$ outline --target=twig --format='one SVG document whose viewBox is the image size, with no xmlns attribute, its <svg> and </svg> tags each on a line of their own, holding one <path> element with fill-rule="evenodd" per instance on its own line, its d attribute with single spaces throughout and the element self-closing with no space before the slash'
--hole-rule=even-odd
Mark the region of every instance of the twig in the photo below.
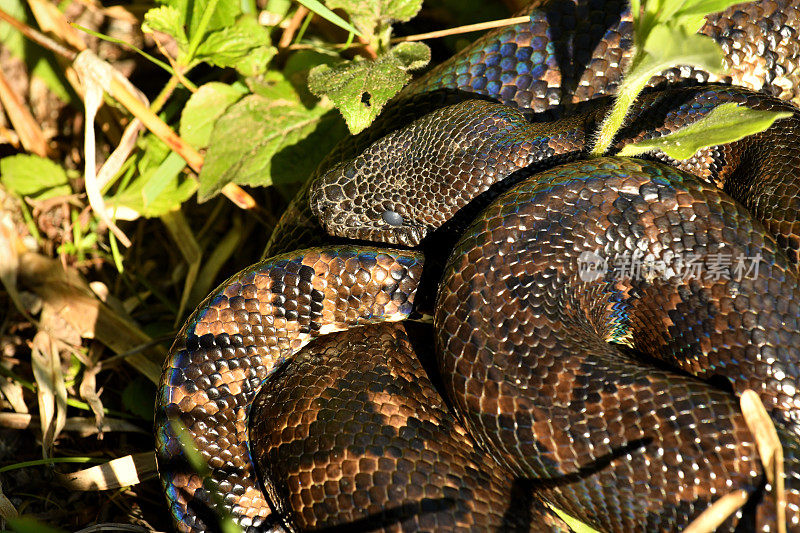
<svg viewBox="0 0 800 533">
<path fill-rule="evenodd" d="M 730 516 L 742 507 L 747 501 L 749 495 L 746 490 L 739 489 L 726 494 L 721 497 L 706 509 L 690 524 L 684 529 L 684 533 L 708 533 L 712 532 Z"/>
<path fill-rule="evenodd" d="M 378 55 L 375 49 L 365 37 L 358 37 L 359 41 L 362 46 L 357 49 L 357 53 L 359 53 L 369 59 L 377 59 Z"/>
<path fill-rule="evenodd" d="M 367 51 L 360 51 L 366 46 L 359 42 L 349 44 L 345 43 L 333 44 L 327 44 L 323 46 L 309 43 L 294 43 L 285 48 L 288 50 L 310 50 L 324 48 L 328 49 L 332 48 L 336 50 L 352 50 L 361 55 L 367 57 L 371 57 Z"/>
<path fill-rule="evenodd" d="M 49 31 L 75 49 L 79 51 L 85 50 L 87 46 L 81 35 L 70 25 L 63 14 L 54 3 L 48 0 L 28 0 L 28 3 L 40 29 L 44 31 Z"/>
<path fill-rule="evenodd" d="M 5 109 L 12 125 L 18 136 L 23 147 L 28 151 L 42 157 L 46 157 L 49 151 L 45 137 L 40 127 L 27 108 L 14 91 L 1 71 L 0 72 L 0 102 Z"/>
<path fill-rule="evenodd" d="M 278 48 L 286 48 L 290 46 L 296 32 L 309 10 L 304 6 L 300 5 L 295 12 L 281 36 L 278 44 Z"/>
<path fill-rule="evenodd" d="M 153 108 L 154 112 L 158 112 L 167 98 L 171 95 L 172 91 L 178 82 L 184 85 L 190 92 L 194 93 L 198 90 L 197 86 L 185 77 L 181 66 L 170 56 L 163 44 L 154 33 L 152 37 L 158 49 L 167 60 L 172 68 L 173 75 L 166 85 L 164 89 L 158 97 L 151 107 Z"/>
<path fill-rule="evenodd" d="M 437 38 L 501 27 L 529 22 L 531 18 L 528 16 L 516 17 L 467 25 L 449 29 L 407 36 L 392 38 L 389 42 L 396 43 L 414 41 Z M 358 44 L 342 44 L 332 45 L 336 49 L 347 49 L 356 48 L 361 50 L 361 54 L 370 58 L 378 57 L 375 51 L 368 42 L 360 38 Z M 314 44 L 296 43 L 285 46 L 285 48 L 290 50 L 311 49 L 315 48 Z"/>
<path fill-rule="evenodd" d="M 0 10 L 0 19 L 8 23 L 23 34 L 26 38 L 59 55 L 70 61 L 74 60 L 77 55 L 75 51 L 63 45 L 20 21 L 16 19 L 1 9 Z"/>
<path fill-rule="evenodd" d="M 454 28 L 426 33 L 407 36 L 392 38 L 390 42 L 395 43 L 413 41 L 417 41 L 426 39 L 439 38 L 452 35 L 474 32 L 488 29 L 529 22 L 531 16 L 516 17 L 462 26 Z"/>
</svg>

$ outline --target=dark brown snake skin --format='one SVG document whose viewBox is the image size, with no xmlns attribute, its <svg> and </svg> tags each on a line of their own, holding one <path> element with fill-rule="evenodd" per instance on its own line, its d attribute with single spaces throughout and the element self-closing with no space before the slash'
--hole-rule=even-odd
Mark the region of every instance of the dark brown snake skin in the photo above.
<svg viewBox="0 0 800 533">
<path fill-rule="evenodd" d="M 775 510 L 751 436 L 720 376 L 731 379 L 733 391 L 756 388 L 775 417 L 785 446 L 789 527 L 800 530 L 800 450 L 796 431 L 799 330 L 796 268 L 798 249 L 798 116 L 778 122 L 767 132 L 724 147 L 713 147 L 678 165 L 726 191 L 657 164 L 611 159 L 569 164 L 529 179 L 535 171 L 584 155 L 585 139 L 605 109 L 580 103 L 613 92 L 630 45 L 630 19 L 618 4 L 551 2 L 533 10 L 532 22 L 492 33 L 409 87 L 372 128 L 335 151 L 288 211 L 270 242 L 270 258 L 229 279 L 197 309 L 177 338 L 165 367 L 156 418 L 159 467 L 178 528 L 185 531 L 215 530 L 218 521 L 209 490 L 218 490 L 225 508 L 245 529 L 400 530 L 567 530 L 540 502 L 547 501 L 604 531 L 679 530 L 723 494 L 740 487 L 752 495 L 750 503 L 719 529 L 774 531 Z M 794 100 L 800 10 L 790 2 L 760 2 L 713 16 L 702 31 L 723 43 L 734 81 Z M 791 106 L 741 89 L 711 87 L 657 92 L 644 98 L 617 144 L 678 129 L 726 100 L 765 110 Z M 611 265 L 638 250 L 642 260 L 664 261 L 667 249 L 705 261 L 722 252 L 737 257 L 762 256 L 755 280 L 683 279 L 664 265 L 643 278 L 605 275 L 589 283 L 580 278 L 579 252 L 597 254 Z M 376 326 L 323 336 L 353 326 L 405 319 L 413 308 L 431 312 L 436 297 L 435 336 L 442 384 L 471 435 L 453 417 L 412 355 L 434 349 L 410 343 L 399 326 Z M 321 242 L 312 206 L 329 231 L 346 237 L 414 245 L 428 235 L 423 276 L 422 254 L 343 245 L 277 255 L 278 251 Z M 218 489 L 208 486 L 185 464 L 170 418 L 183 421 L 210 467 Z M 705 73 L 676 68 L 656 81 L 709 80 Z M 657 357 L 688 373 L 715 378 L 713 385 L 641 361 Z M 532 111 L 578 114 L 557 123 L 531 124 Z M 463 234 L 446 268 L 441 252 Z M 489 96 L 519 109 L 467 98 L 465 94 Z M 403 226 L 387 228 L 386 211 L 402 216 Z M 775 235 L 777 242 L 727 193 L 738 199 Z M 474 214 L 493 199 L 493 205 L 464 233 Z"/>
<path fill-rule="evenodd" d="M 401 325 L 384 325 L 358 329 L 325 337 L 293 361 L 292 371 L 268 381 L 253 406 L 251 439 L 264 443 L 254 455 L 264 475 L 269 492 L 276 494 L 279 509 L 302 530 L 345 525 L 351 530 L 485 530 L 528 531 L 531 523 L 546 525 L 556 531 L 569 531 L 565 524 L 545 511 L 540 501 L 530 497 L 499 469 L 487 468 L 486 457 L 476 448 L 461 425 L 452 416 L 423 369 Z"/>
</svg>

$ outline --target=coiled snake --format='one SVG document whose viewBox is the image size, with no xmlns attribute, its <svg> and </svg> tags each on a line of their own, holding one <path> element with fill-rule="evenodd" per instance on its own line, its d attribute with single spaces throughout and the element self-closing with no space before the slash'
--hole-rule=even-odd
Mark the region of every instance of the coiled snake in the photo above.
<svg viewBox="0 0 800 533">
<path fill-rule="evenodd" d="M 616 144 L 659 135 L 694 121 L 724 101 L 794 112 L 765 132 L 725 146 L 706 149 L 674 168 L 658 162 L 608 157 L 584 161 L 586 139 L 603 115 L 606 102 L 581 103 L 613 91 L 630 45 L 629 15 L 616 3 L 553 2 L 531 8 L 531 22 L 490 34 L 410 86 L 370 130 L 338 147 L 287 211 L 269 245 L 269 258 L 226 281 L 199 306 L 179 334 L 164 367 L 155 424 L 160 471 L 178 530 L 215 530 L 219 504 L 245 529 L 418 530 L 569 530 L 542 502 L 549 502 L 603 531 L 680 530 L 720 496 L 740 488 L 751 495 L 747 505 L 723 524 L 719 530 L 774 530 L 776 511 L 753 438 L 739 411 L 737 393 L 754 388 L 771 411 L 785 449 L 788 527 L 800 530 L 800 442 L 799 437 L 800 288 L 797 283 L 800 199 L 800 115 L 791 104 L 747 89 L 718 85 L 667 89 L 642 97 Z M 702 30 L 723 44 L 736 81 L 796 101 L 794 67 L 800 55 L 800 3 L 762 2 L 735 7 L 711 18 Z M 170 419 L 182 420 L 211 469 L 212 487 L 188 467 Z M 317 222 L 338 237 L 422 248 L 401 250 L 345 242 L 294 251 L 298 243 L 322 244 Z M 654 81 L 710 81 L 705 73 L 677 69 Z M 433 327 L 390 324 L 420 313 L 433 313 Z"/>
</svg>

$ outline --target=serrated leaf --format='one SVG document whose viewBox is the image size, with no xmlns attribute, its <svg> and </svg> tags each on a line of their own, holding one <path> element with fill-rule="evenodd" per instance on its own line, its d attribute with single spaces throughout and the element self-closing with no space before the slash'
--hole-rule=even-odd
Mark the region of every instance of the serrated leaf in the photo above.
<svg viewBox="0 0 800 533">
<path fill-rule="evenodd" d="M 724 10 L 733 5 L 740 3 L 736 0 L 649 0 L 641 3 L 637 1 L 631 4 L 631 11 L 634 16 L 634 40 L 638 47 L 650 37 L 653 30 L 662 26 L 669 26 L 682 29 L 689 34 L 695 34 L 702 26 L 706 15 Z M 644 5 L 644 11 L 640 13 L 640 5 Z"/>
<path fill-rule="evenodd" d="M 242 15 L 232 26 L 208 33 L 196 51 L 195 58 L 220 67 L 232 67 L 245 76 L 256 76 L 266 71 L 267 65 L 277 51 L 271 44 L 269 31 L 258 23 L 253 15 Z"/>
<path fill-rule="evenodd" d="M 782 112 L 755 110 L 733 103 L 724 103 L 711 110 L 706 116 L 670 134 L 657 138 L 626 145 L 618 154 L 622 156 L 634 156 L 659 149 L 670 157 L 677 160 L 687 159 L 703 148 L 730 143 L 767 129 L 777 120 L 791 116 L 791 112 L 786 111 Z"/>
<path fill-rule="evenodd" d="M 185 49 L 188 44 L 188 39 L 182 23 L 182 17 L 180 11 L 175 7 L 168 5 L 163 5 L 147 11 L 144 16 L 144 21 L 142 25 L 142 31 L 146 33 L 153 31 L 160 32 L 172 36 L 176 41 L 181 49 Z"/>
<path fill-rule="evenodd" d="M 430 60 L 430 49 L 421 42 L 400 43 L 386 54 L 372 61 L 356 60 L 331 67 L 324 65 L 314 68 L 309 75 L 309 88 L 316 96 L 328 96 L 341 112 L 351 132 L 355 134 L 369 126 L 385 105 L 411 78 L 409 70 L 421 68 Z"/>
<path fill-rule="evenodd" d="M 29 196 L 39 200 L 71 194 L 66 173 L 62 167 L 50 160 L 39 156 L 27 154 L 21 154 L 2 158 L 0 162 L 0 182 L 10 191 L 20 196 Z"/>
<path fill-rule="evenodd" d="M 713 11 L 724 8 L 733 3 L 728 0 L 632 0 L 631 5 L 634 33 L 634 55 L 619 88 L 610 111 L 603 121 L 590 153 L 595 156 L 604 154 L 610 146 L 615 135 L 624 122 L 630 107 L 652 77 L 672 67 L 684 65 L 697 67 L 716 74 L 725 73 L 722 48 L 710 37 L 695 33 L 701 27 L 706 10 Z"/>
<path fill-rule="evenodd" d="M 227 108 L 247 93 L 247 89 L 239 84 L 230 85 L 219 82 L 210 82 L 200 87 L 189 99 L 184 107 L 181 115 L 179 132 L 181 137 L 197 149 L 208 146 L 214 124 Z"/>
<path fill-rule="evenodd" d="M 262 186 L 276 184 L 299 183 L 306 179 L 315 166 L 339 138 L 336 115 L 330 112 L 330 107 L 319 104 L 310 110 L 298 102 L 288 102 L 278 103 L 258 95 L 249 95 L 230 107 L 226 113 L 217 120 L 206 156 L 205 163 L 199 175 L 200 186 L 198 198 L 201 202 L 213 197 L 229 182 L 245 185 Z"/>
<path fill-rule="evenodd" d="M 199 27 L 202 16 L 211 6 L 213 0 L 167 0 L 166 4 L 174 7 L 179 11 L 180 15 L 179 21 L 186 29 L 186 33 L 190 40 L 194 35 Z M 217 1 L 214 4 L 212 13 L 205 28 L 206 32 L 222 29 L 233 25 L 238 17 L 242 14 L 241 3 L 234 1 Z"/>
<path fill-rule="evenodd" d="M 373 34 L 376 26 L 388 24 L 394 21 L 407 21 L 414 17 L 421 8 L 422 0 L 327 0 L 326 4 L 332 9 L 343 9 L 348 15 L 355 26 L 368 37 Z"/>
</svg>

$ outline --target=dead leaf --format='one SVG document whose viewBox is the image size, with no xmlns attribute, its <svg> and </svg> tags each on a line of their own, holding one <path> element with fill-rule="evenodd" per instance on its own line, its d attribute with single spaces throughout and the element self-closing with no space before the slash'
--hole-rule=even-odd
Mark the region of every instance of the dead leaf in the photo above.
<svg viewBox="0 0 800 533">
<path fill-rule="evenodd" d="M 65 270 L 59 261 L 31 252 L 20 255 L 20 283 L 41 297 L 43 301 L 51 305 L 55 312 L 75 328 L 83 338 L 94 338 L 118 354 L 130 352 L 142 345 L 149 343 L 151 339 L 133 323 L 98 300 L 86 283 L 76 272 Z M 127 362 L 153 382 L 158 383 L 166 350 L 160 346 L 152 346 L 145 350 L 131 354 L 125 358 Z"/>
<path fill-rule="evenodd" d="M 42 434 L 42 452 L 43 458 L 51 458 L 54 442 L 63 428 L 66 417 L 66 401 L 67 397 L 59 352 L 53 339 L 45 332 L 41 330 L 35 334 L 32 344 L 31 351 L 32 370 L 37 386 L 37 396 Z"/>
<path fill-rule="evenodd" d="M 735 490 L 721 497 L 705 510 L 688 526 L 684 529 L 684 533 L 711 533 L 730 516 L 738 510 L 746 503 L 749 496 L 746 490 Z"/>
<path fill-rule="evenodd" d="M 115 459 L 107 463 L 99 465 L 70 474 L 61 474 L 57 475 L 63 485 L 72 490 L 89 491 L 113 489 L 135 485 L 145 480 L 157 476 L 155 452 L 144 452 Z"/>
</svg>

